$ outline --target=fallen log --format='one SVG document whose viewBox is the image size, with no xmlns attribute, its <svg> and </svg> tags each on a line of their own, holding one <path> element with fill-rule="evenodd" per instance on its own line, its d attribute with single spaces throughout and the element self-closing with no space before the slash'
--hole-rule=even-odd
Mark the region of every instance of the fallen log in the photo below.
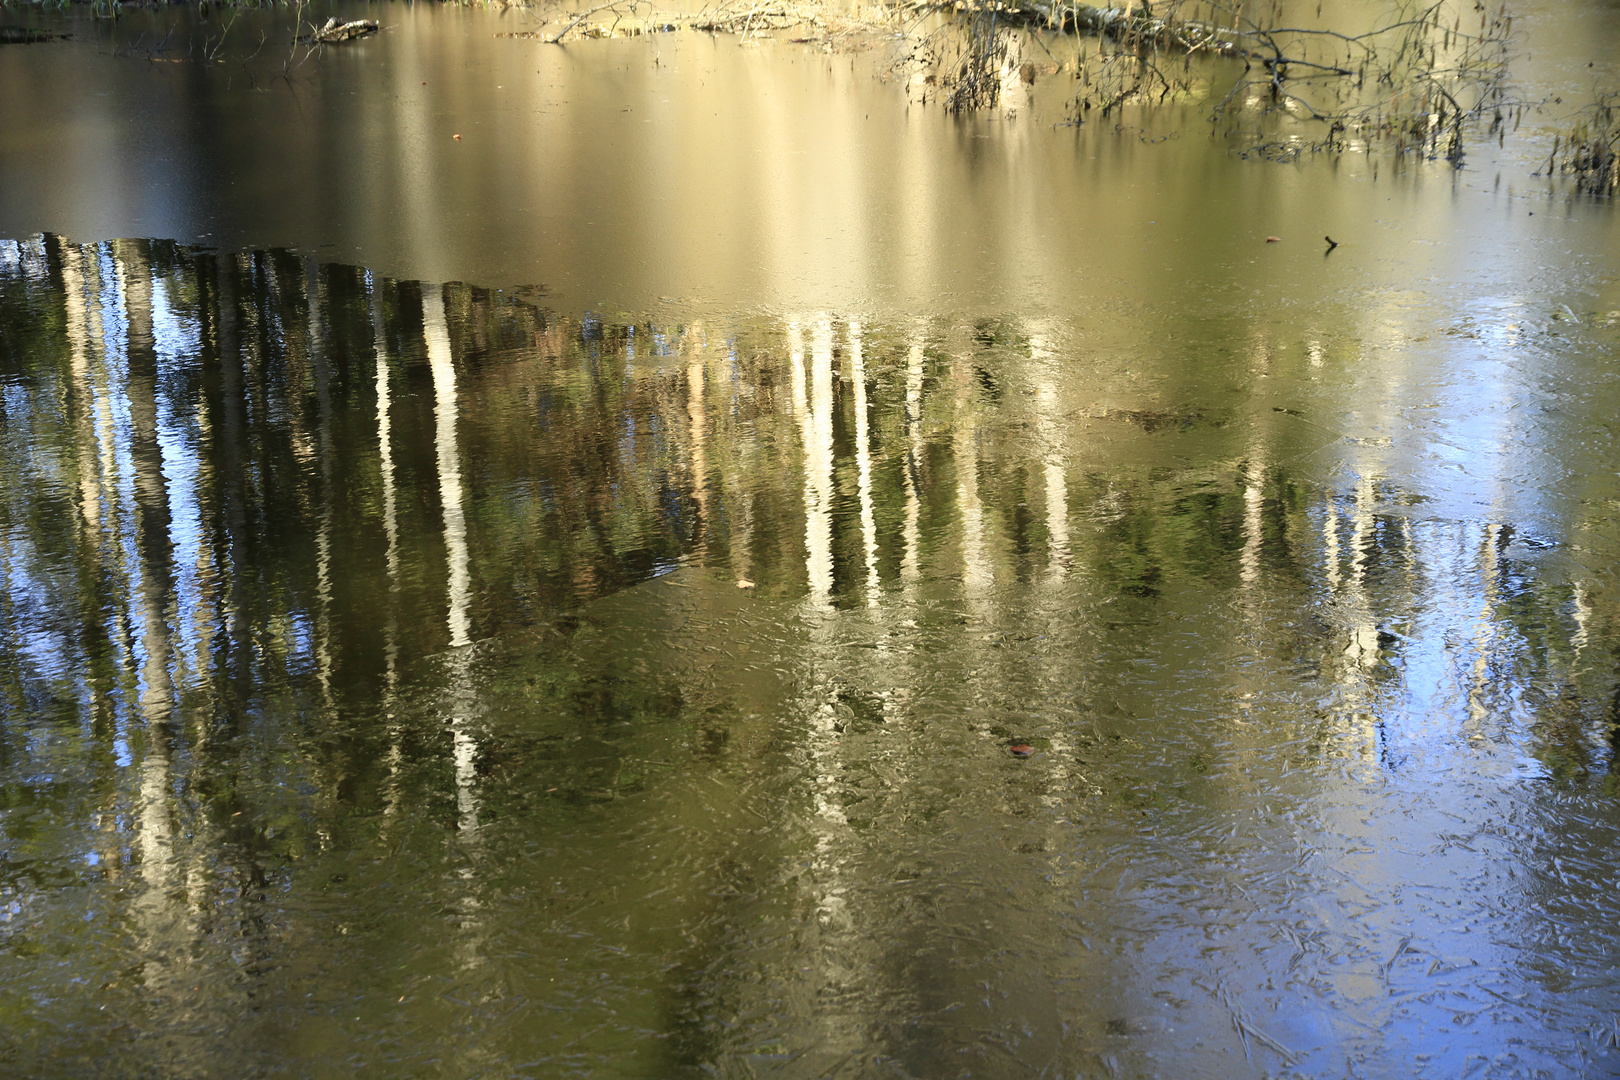
<svg viewBox="0 0 1620 1080">
<path fill-rule="evenodd" d="M 365 19 L 340 23 L 335 17 L 329 19 L 325 25 L 303 38 L 305 42 L 323 44 L 336 44 L 346 42 L 376 32 L 381 28 L 375 20 Z"/>
<path fill-rule="evenodd" d="M 0 26 L 0 44 L 21 44 L 47 42 L 67 37 L 63 34 L 55 34 L 34 28 L 15 26 Z"/>
</svg>

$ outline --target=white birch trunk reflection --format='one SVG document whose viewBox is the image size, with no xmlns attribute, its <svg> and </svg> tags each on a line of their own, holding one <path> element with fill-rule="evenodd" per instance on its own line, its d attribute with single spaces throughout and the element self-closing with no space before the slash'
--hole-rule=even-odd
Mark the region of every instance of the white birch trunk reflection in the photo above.
<svg viewBox="0 0 1620 1080">
<path fill-rule="evenodd" d="M 140 617 L 134 582 L 138 580 L 139 562 L 130 547 L 131 514 L 126 506 L 126 496 L 132 494 L 133 481 L 120 427 L 127 427 L 127 388 L 120 383 L 112 362 L 123 347 L 119 332 L 124 306 L 120 296 L 107 297 L 109 286 L 117 292 L 116 273 L 100 245 L 80 248 L 82 254 L 85 343 L 85 399 L 89 406 L 94 453 L 90 463 L 97 509 L 91 544 L 100 570 L 107 576 L 116 600 L 105 610 L 106 632 L 121 655 L 118 670 L 124 701 L 140 702 L 139 668 L 142 652 L 136 630 Z M 124 764 L 133 763 L 133 746 L 128 724 L 131 714 L 110 698 L 103 703 L 113 720 L 115 754 Z M 103 310 L 110 305 L 111 324 Z"/>
<path fill-rule="evenodd" d="M 135 622 L 139 627 L 139 710 L 148 725 L 168 720 L 173 704 L 169 632 L 165 611 L 169 603 L 168 498 L 159 446 L 155 372 L 149 368 L 155 359 L 152 338 L 152 284 L 150 270 L 137 247 L 121 242 L 114 245 L 116 279 L 125 315 L 125 404 L 128 414 L 128 447 L 117 456 L 128 461 L 133 477 L 133 565 Z M 139 371 L 135 370 L 137 350 L 142 356 Z"/>
<path fill-rule="evenodd" d="M 100 517 L 100 501 L 93 420 L 94 394 L 90 376 L 90 330 L 87 318 L 87 302 L 83 255 L 77 245 L 64 243 L 62 247 L 65 329 L 69 350 L 71 379 L 69 397 L 75 420 L 77 457 L 78 505 L 87 540 L 99 547 Z"/>
<path fill-rule="evenodd" d="M 1575 631 L 1570 641 L 1572 656 L 1570 665 L 1573 673 L 1580 671 L 1582 655 L 1590 641 L 1590 635 L 1594 612 L 1587 586 L 1582 580 L 1577 579 L 1572 582 L 1572 617 L 1575 624 Z"/>
<path fill-rule="evenodd" d="M 1243 493 L 1244 513 L 1243 522 L 1244 544 L 1240 558 L 1240 580 L 1245 589 L 1253 589 L 1260 580 L 1260 564 L 1264 534 L 1264 485 L 1266 470 L 1263 447 L 1257 443 L 1251 450 L 1246 468 Z"/>
<path fill-rule="evenodd" d="M 1364 474 L 1358 479 L 1350 545 L 1351 564 L 1349 578 L 1346 584 L 1351 621 L 1350 638 L 1344 653 L 1361 676 L 1377 661 L 1378 640 L 1377 628 L 1366 592 L 1366 578 L 1375 530 L 1375 478 L 1369 474 Z"/>
<path fill-rule="evenodd" d="M 1490 654 L 1497 632 L 1495 614 L 1500 599 L 1499 590 L 1501 573 L 1499 544 L 1501 527 L 1493 522 L 1482 525 L 1478 560 L 1481 585 L 1480 607 L 1472 642 L 1475 655 L 1466 692 L 1467 704 L 1464 732 L 1471 745 L 1484 746 L 1490 738 L 1489 723 L 1491 712 L 1487 698 L 1490 675 Z"/>
<path fill-rule="evenodd" d="M 957 481 L 957 504 L 961 522 L 961 551 L 963 588 L 970 601 L 982 601 L 995 578 L 987 553 L 983 508 L 979 494 L 978 471 L 978 427 L 977 404 L 973 399 L 971 361 L 959 357 L 953 360 L 952 373 L 956 394 L 953 440 L 953 456 Z"/>
<path fill-rule="evenodd" d="M 693 498 L 697 508 L 697 521 L 693 541 L 693 551 L 700 552 L 707 546 L 709 525 L 707 444 L 708 440 L 708 427 L 706 397 L 707 359 L 707 346 L 702 333 L 702 324 L 698 321 L 686 334 L 686 343 L 690 358 L 686 369 L 687 395 L 686 407 L 689 425 L 691 483 Z"/>
<path fill-rule="evenodd" d="M 1048 582 L 1060 582 L 1068 575 L 1072 561 L 1069 524 L 1066 457 L 1062 424 L 1062 404 L 1057 388 L 1057 367 L 1061 361 L 1051 346 L 1048 333 L 1040 326 L 1030 332 L 1030 352 L 1037 374 L 1036 400 L 1037 427 L 1041 440 L 1045 507 L 1048 542 Z"/>
<path fill-rule="evenodd" d="M 330 374 L 323 330 L 325 292 L 317 265 L 310 261 L 306 264 L 305 295 L 308 318 L 306 338 L 310 361 L 314 370 L 317 399 L 317 431 L 315 450 L 318 460 L 320 510 L 316 535 L 317 571 L 317 607 L 314 627 L 317 677 L 324 700 L 329 708 L 333 702 L 332 565 L 333 487 L 332 408 Z"/>
<path fill-rule="evenodd" d="M 786 329 L 790 384 L 790 407 L 800 432 L 801 453 L 804 460 L 803 498 L 806 518 L 805 548 L 807 580 L 815 542 L 811 529 L 813 495 L 811 490 L 810 469 L 812 434 L 802 328 L 798 321 L 790 320 Z"/>
<path fill-rule="evenodd" d="M 807 567 L 812 606 L 830 608 L 833 588 L 833 422 L 832 328 L 830 319 L 821 317 L 814 327 L 810 356 L 809 407 L 805 425 L 807 449 L 806 464 Z"/>
<path fill-rule="evenodd" d="M 851 379 L 854 399 L 858 494 L 867 606 L 877 606 L 880 598 L 877 534 L 872 485 L 871 441 L 866 373 L 860 322 L 851 320 L 848 327 L 848 341 Z"/>
<path fill-rule="evenodd" d="M 470 583 L 464 500 L 457 429 L 458 415 L 458 391 L 445 315 L 442 290 L 436 286 L 423 285 L 424 331 L 435 396 L 435 446 L 447 563 L 448 629 L 452 648 L 470 644 L 468 611 Z"/>
<path fill-rule="evenodd" d="M 390 368 L 387 345 L 387 330 L 380 291 L 381 283 L 374 275 L 367 273 L 372 324 L 375 367 L 376 424 L 387 581 L 386 613 L 383 628 L 384 641 L 383 706 L 388 738 L 387 763 L 388 774 L 384 813 L 391 818 L 398 814 L 401 796 L 399 776 L 403 762 L 400 735 L 394 714 L 398 685 L 399 638 L 398 613 L 400 578 L 399 534 L 395 466 L 393 460 Z"/>
<path fill-rule="evenodd" d="M 165 615 L 170 601 L 169 498 L 159 447 L 151 268 L 141 245 L 119 241 L 111 246 L 113 279 L 124 328 L 122 340 L 107 334 L 101 350 L 108 412 L 127 416 L 124 424 L 108 423 L 104 429 L 117 445 L 109 450 L 121 474 L 129 475 L 128 546 L 130 622 L 139 629 L 131 657 L 138 666 L 139 695 L 134 702 L 143 724 L 139 745 L 139 783 L 135 819 L 139 874 L 145 887 L 134 905 L 133 920 L 143 953 L 150 958 L 143 974 L 147 988 L 161 993 L 177 984 L 188 966 L 185 946 L 195 935 L 189 906 L 174 899 L 183 878 L 175 816 L 176 802 L 169 721 L 174 705 L 170 665 L 170 629 Z M 112 402 L 119 373 L 122 377 L 122 409 Z M 123 483 L 112 490 L 115 506 L 123 502 Z M 113 520 L 125 518 L 124 510 L 113 511 Z"/>
<path fill-rule="evenodd" d="M 905 426 L 906 434 L 905 502 L 903 524 L 903 546 L 901 576 L 903 585 L 914 586 L 920 577 L 920 491 L 922 460 L 922 418 L 925 347 L 924 329 L 919 325 L 913 329 L 908 349 L 906 376 Z"/>
<path fill-rule="evenodd" d="M 470 644 L 468 611 L 470 580 L 463 491 L 457 434 L 458 393 L 441 287 L 423 285 L 424 332 L 435 394 L 435 445 L 447 561 L 448 631 L 453 651 Z M 476 744 L 468 729 L 468 699 L 472 691 L 465 653 L 452 653 L 452 683 L 450 690 L 454 769 L 459 823 L 464 836 L 472 839 L 478 828 L 475 766 Z"/>
<path fill-rule="evenodd" d="M 805 447 L 805 501 L 810 653 L 815 658 L 806 673 L 807 709 L 810 715 L 809 748 L 815 777 L 812 796 L 817 823 L 812 864 L 817 928 L 822 936 L 847 958 L 859 948 L 855 915 L 849 908 L 847 875 L 851 841 L 848 821 L 839 796 L 838 776 L 846 762 L 836 708 L 838 682 L 833 671 L 822 667 L 838 623 L 833 612 L 833 415 L 834 401 L 832 320 L 824 315 L 817 318 L 811 336 L 807 393 L 801 426 Z M 845 1016 L 834 1013 L 823 1020 L 819 1042 L 834 1049 L 859 1046 L 864 1033 Z M 837 968 L 823 971 L 824 979 L 836 978 Z M 802 342 L 796 352 L 802 358 Z"/>
<path fill-rule="evenodd" d="M 1325 581 L 1329 599 L 1336 602 L 1341 592 L 1341 577 L 1339 533 L 1339 517 L 1337 501 L 1331 497 L 1326 500 L 1323 529 Z"/>
<path fill-rule="evenodd" d="M 244 487 L 247 396 L 247 350 L 243 344 L 248 321 L 239 310 L 242 299 L 237 292 L 237 272 L 243 263 L 239 256 L 222 256 L 216 261 L 215 274 L 219 285 L 217 339 L 216 344 L 220 367 L 218 445 L 220 449 L 218 498 L 223 512 L 225 532 L 220 561 L 222 568 L 220 601 L 223 614 L 224 642 L 232 663 L 239 663 L 250 650 L 250 628 L 243 609 L 240 577 L 231 572 L 231 562 L 247 543 L 246 494 Z"/>
<path fill-rule="evenodd" d="M 1340 575 L 1339 534 L 1341 530 L 1334 499 L 1330 498 L 1326 541 L 1329 586 L 1344 625 L 1348 639 L 1342 651 L 1340 680 L 1344 687 L 1343 708 L 1349 722 L 1348 740 L 1369 762 L 1377 757 L 1379 722 L 1369 678 L 1378 658 L 1378 631 L 1366 589 L 1366 574 L 1375 525 L 1374 515 L 1375 479 L 1371 473 L 1363 473 L 1358 482 L 1350 523 L 1348 574 Z"/>
<path fill-rule="evenodd" d="M 383 525 L 386 545 L 385 558 L 389 596 L 388 615 L 385 627 L 385 684 L 391 692 L 395 689 L 398 677 L 398 600 L 400 565 L 396 480 L 393 455 L 390 374 L 386 329 L 378 281 L 372 276 L 369 280 L 375 359 L 376 426 L 382 501 Z"/>
</svg>

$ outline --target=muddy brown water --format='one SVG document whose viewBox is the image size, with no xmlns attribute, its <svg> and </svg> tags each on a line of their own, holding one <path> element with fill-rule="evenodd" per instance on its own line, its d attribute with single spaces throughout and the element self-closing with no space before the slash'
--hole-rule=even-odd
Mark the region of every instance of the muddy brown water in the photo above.
<svg viewBox="0 0 1620 1080">
<path fill-rule="evenodd" d="M 1059 77 L 987 115 L 957 121 L 920 102 L 881 56 L 686 34 L 542 47 L 521 13 L 377 6 L 384 33 L 284 73 L 285 16 L 248 11 L 214 53 L 222 22 L 155 8 L 109 24 L 62 18 L 75 40 L 0 49 L 0 828 L 0 1063 L 11 1076 L 1171 1077 L 1604 1076 L 1620 1071 L 1617 763 L 1620 240 L 1611 208 L 1532 179 L 1537 144 L 1525 135 L 1465 167 L 1366 155 L 1283 164 L 1246 160 L 1196 120 L 1063 127 Z M 1527 83 L 1606 56 L 1613 12 L 1570 4 L 1525 14 L 1547 36 Z"/>
</svg>

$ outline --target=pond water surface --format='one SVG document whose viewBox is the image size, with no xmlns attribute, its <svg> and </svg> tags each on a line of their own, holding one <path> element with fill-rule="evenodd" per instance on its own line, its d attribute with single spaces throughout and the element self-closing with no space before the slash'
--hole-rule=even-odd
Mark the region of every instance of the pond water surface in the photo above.
<svg viewBox="0 0 1620 1080">
<path fill-rule="evenodd" d="M 17 1076 L 1552 1077 L 1620 1074 L 1619 447 L 1620 238 L 1611 207 L 1536 187 L 1528 137 L 1466 167 L 1383 157 L 1253 162 L 1186 123 L 1061 126 L 1061 75 L 989 115 L 956 119 L 911 98 L 878 56 L 683 34 L 544 47 L 518 13 L 373 6 L 386 32 L 278 77 L 255 27 L 285 35 L 285 15 L 250 12 L 211 56 L 220 23 L 160 8 L 0 54 L 0 633 L 0 1064 Z M 1529 12 L 1562 35 L 1540 72 L 1576 65 L 1617 20 L 1597 5 Z"/>
</svg>

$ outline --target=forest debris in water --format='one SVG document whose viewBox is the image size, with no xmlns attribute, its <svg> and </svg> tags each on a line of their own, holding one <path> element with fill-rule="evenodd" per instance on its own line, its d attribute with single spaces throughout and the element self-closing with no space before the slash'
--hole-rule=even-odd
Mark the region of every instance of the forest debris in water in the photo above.
<svg viewBox="0 0 1620 1080">
<path fill-rule="evenodd" d="M 516 38 L 536 38 L 556 44 L 575 31 L 586 37 L 615 37 L 672 32 L 682 28 L 709 33 L 736 33 L 745 41 L 764 33 L 808 27 L 814 35 L 790 38 L 795 43 L 831 44 L 844 37 L 893 30 L 896 14 L 904 9 L 878 4 L 858 10 L 833 12 L 820 0 L 718 0 L 689 15 L 673 16 L 660 12 L 654 18 L 651 5 L 642 0 L 609 0 L 575 12 L 562 2 L 546 5 L 557 21 L 567 20 L 556 34 L 528 31 L 498 35 Z"/>
<path fill-rule="evenodd" d="M 571 14 L 572 18 L 554 35 L 547 37 L 542 34 L 520 33 L 505 35 L 512 37 L 538 37 L 550 44 L 561 44 L 567 35 L 583 24 L 584 28 L 579 31 L 582 36 L 593 38 L 605 38 L 671 32 L 678 28 L 674 22 L 653 18 L 651 5 L 638 0 L 610 0 Z M 589 18 L 608 11 L 612 16 L 611 22 L 587 23 Z M 645 6 L 649 14 L 643 19 L 636 15 Z"/>
<path fill-rule="evenodd" d="M 1251 114 L 1278 122 L 1327 127 L 1321 140 L 1257 138 L 1255 153 L 1281 161 L 1295 160 L 1305 151 L 1343 152 L 1356 144 L 1365 149 L 1379 140 L 1401 154 L 1414 152 L 1462 165 L 1464 128 L 1494 113 L 1494 131 L 1515 106 L 1507 100 L 1507 67 L 1512 19 L 1500 1 L 1494 14 L 1482 3 L 1470 5 L 1457 0 L 1426 4 L 1419 0 L 1399 0 L 1390 15 L 1362 33 L 1345 33 L 1329 25 L 1286 26 L 1238 17 L 1233 32 L 1244 41 L 1245 72 L 1217 104 L 1212 119 L 1231 128 Z M 1250 75 L 1256 62 L 1264 74 Z"/>
<path fill-rule="evenodd" d="M 1130 40 L 1160 46 L 1170 46 L 1234 56 L 1242 48 L 1233 32 L 1212 22 L 1178 18 L 1179 4 L 1172 4 L 1172 14 L 1161 17 L 1154 15 L 1148 3 L 1128 4 L 1124 7 L 1101 7 L 1080 3 L 1046 3 L 1035 0 L 1025 3 L 962 3 L 957 0 L 914 0 L 905 7 L 920 12 L 946 11 L 974 15 L 992 15 L 1006 27 L 1028 27 Z"/>
<path fill-rule="evenodd" d="M 1578 117 L 1572 129 L 1556 136 L 1545 171 L 1549 176 L 1558 173 L 1573 176 L 1578 194 L 1610 195 L 1620 188 L 1620 97 L 1604 94 Z"/>
<path fill-rule="evenodd" d="M 823 26 L 823 10 L 819 5 L 765 0 L 724 0 L 718 4 L 704 9 L 690 24 L 692 29 L 706 32 L 741 33 L 745 39 L 753 33 L 803 26 Z"/>
<path fill-rule="evenodd" d="M 322 26 L 300 40 L 310 43 L 319 44 L 338 44 L 377 32 L 380 28 L 376 20 L 364 19 L 341 22 L 333 16 Z"/>
<path fill-rule="evenodd" d="M 1465 135 L 1498 138 L 1538 105 L 1511 98 L 1507 71 L 1514 20 L 1503 0 L 1390 0 L 1383 16 L 1349 27 L 1307 15 L 1309 5 L 1239 0 L 1164 0 L 1101 6 L 1064 0 L 893 0 L 834 11 L 822 0 L 710 0 L 695 14 L 654 19 L 648 0 L 609 0 L 580 8 L 554 0 L 547 5 L 562 28 L 550 36 L 530 31 L 502 35 L 560 42 L 572 32 L 594 37 L 627 36 L 682 28 L 751 38 L 803 27 L 793 42 L 831 47 L 880 35 L 900 43 L 893 65 L 926 104 L 931 97 L 956 114 L 998 107 L 1007 93 L 1031 89 L 1039 76 L 1070 72 L 1076 87 L 1064 123 L 1078 127 L 1097 114 L 1106 118 L 1125 107 L 1202 102 L 1217 132 L 1238 141 L 1241 156 L 1285 163 L 1318 153 L 1371 152 L 1376 146 L 1462 166 Z M 1609 194 L 1620 188 L 1620 129 L 1613 100 L 1601 99 L 1556 143 L 1543 171 L 1573 176 L 1580 193 Z M 1053 33 L 1083 38 L 1070 56 L 1063 55 Z"/>
<path fill-rule="evenodd" d="M 65 38 L 66 35 L 55 34 L 34 28 L 17 26 L 0 26 L 0 44 L 17 44 L 40 43 Z"/>
<path fill-rule="evenodd" d="M 1096 111 L 1105 117 L 1126 106 L 1205 101 L 1213 124 L 1250 144 L 1244 153 L 1286 163 L 1309 153 L 1369 149 L 1375 142 L 1461 165 L 1465 127 L 1494 116 L 1491 134 L 1526 105 L 1508 99 L 1507 65 L 1513 20 L 1499 0 L 1489 8 L 1463 0 L 1395 0 L 1386 16 L 1365 27 L 1339 27 L 1274 3 L 1256 6 L 1236 0 L 1185 0 L 1107 7 L 1028 0 L 958 3 L 912 0 L 910 10 L 942 13 L 948 22 L 916 42 L 906 60 L 916 72 L 911 84 L 933 88 L 951 112 L 996 107 L 1021 74 L 1024 49 L 1037 46 L 1050 54 L 1055 44 L 1027 32 L 1053 30 L 1088 38 L 1062 66 L 1073 72 L 1077 88 L 1067 123 L 1079 126 Z M 1221 57 L 1244 61 L 1240 72 L 1208 62 Z"/>
</svg>

